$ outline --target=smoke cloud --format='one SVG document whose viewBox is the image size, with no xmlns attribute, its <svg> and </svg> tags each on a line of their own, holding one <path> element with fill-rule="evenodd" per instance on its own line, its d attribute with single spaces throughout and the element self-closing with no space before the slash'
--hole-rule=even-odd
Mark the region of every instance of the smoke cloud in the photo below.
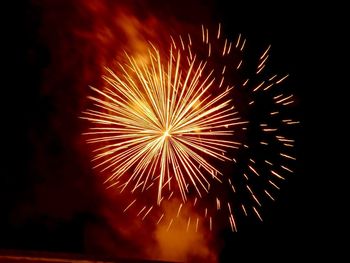
<svg viewBox="0 0 350 263">
<path fill-rule="evenodd" d="M 143 257 L 153 259 L 193 262 L 216 262 L 216 249 L 213 245 L 213 235 L 200 219 L 202 216 L 189 204 L 179 209 L 181 202 L 177 200 L 163 202 L 161 207 L 154 206 L 152 212 L 146 218 L 144 211 L 140 212 L 146 205 L 148 210 L 152 202 L 150 198 L 139 199 L 126 211 L 122 211 L 136 198 L 126 193 L 120 194 L 117 189 L 105 189 L 97 170 L 93 170 L 88 149 L 81 134 L 86 129 L 84 121 L 78 120 L 78 116 L 90 103 L 86 98 L 90 91 L 88 86 L 103 87 L 101 75 L 105 74 L 105 67 L 116 69 L 116 62 L 123 62 L 125 52 L 137 58 L 146 54 L 150 42 L 161 46 L 169 41 L 169 34 L 190 30 L 206 21 L 210 15 L 208 5 L 200 5 L 200 1 L 178 1 L 166 4 L 161 1 L 96 1 L 56 1 L 36 2 L 41 13 L 42 19 L 39 31 L 41 40 L 48 47 L 49 59 L 41 84 L 41 93 L 54 98 L 57 110 L 52 121 L 56 136 L 62 140 L 78 158 L 77 165 L 81 167 L 78 178 L 79 183 L 89 177 L 89 191 L 90 199 L 97 198 L 92 212 L 97 214 L 85 227 L 85 248 L 88 253 L 109 255 L 117 257 Z M 65 168 L 70 177 L 75 176 L 70 168 Z M 38 193 L 42 192 L 48 185 L 44 185 L 38 188 Z M 70 126 L 61 125 L 65 120 L 69 120 Z M 84 192 L 83 186 L 76 188 Z M 192 10 L 196 10 L 195 18 Z M 66 162 L 63 156 L 61 162 Z"/>
</svg>

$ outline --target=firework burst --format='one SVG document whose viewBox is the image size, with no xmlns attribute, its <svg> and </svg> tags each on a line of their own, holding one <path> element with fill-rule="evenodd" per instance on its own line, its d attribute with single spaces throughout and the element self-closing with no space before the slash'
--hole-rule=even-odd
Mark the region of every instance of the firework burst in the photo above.
<svg viewBox="0 0 350 263">
<path fill-rule="evenodd" d="M 148 191 L 156 186 L 157 194 L 153 196 L 159 206 L 164 198 L 170 199 L 178 193 L 182 197 L 177 216 L 190 195 L 194 205 L 203 209 L 203 218 L 207 220 L 211 230 L 215 213 L 225 211 L 233 231 L 237 230 L 234 213 L 238 210 L 245 215 L 252 213 L 262 220 L 259 210 L 262 205 L 261 194 L 274 201 L 273 191 L 279 188 L 277 180 L 284 180 L 284 173 L 292 173 L 291 168 L 282 161 L 292 161 L 296 158 L 288 154 L 294 145 L 294 140 L 282 134 L 286 127 L 299 123 L 291 118 L 285 118 L 284 109 L 294 103 L 294 97 L 273 89 L 289 76 L 279 77 L 275 75 L 266 77 L 263 73 L 269 56 L 270 46 L 262 53 L 254 73 L 255 79 L 236 77 L 244 66 L 243 53 L 246 43 L 240 34 L 234 42 L 222 37 L 220 24 L 214 34 L 210 36 L 208 28 L 202 26 L 201 33 L 196 37 L 187 36 L 170 37 L 170 49 L 165 52 L 150 43 L 147 55 L 137 59 L 125 53 L 125 63 L 119 63 L 116 70 L 107 68 L 108 76 L 103 76 L 107 86 L 103 89 L 91 88 L 96 95 L 89 97 L 93 104 L 91 108 L 83 112 L 82 118 L 91 122 L 90 130 L 85 133 L 88 143 L 93 145 L 95 168 L 99 168 L 107 176 L 106 183 L 123 191 L 128 188 L 132 193 Z M 235 175 L 224 174 L 219 167 L 222 161 L 234 162 L 238 168 Z M 142 206 L 137 215 L 144 219 L 153 210 L 153 205 Z M 273 107 L 264 107 L 267 112 L 258 106 L 262 95 L 271 99 Z M 254 133 L 253 138 L 244 141 L 236 134 L 243 131 L 246 135 Z M 136 198 L 125 207 L 124 211 L 135 205 Z M 276 144 L 286 149 L 282 151 L 277 150 Z M 257 115 L 251 120 L 249 114 L 244 111 Z M 204 206 L 200 206 L 200 199 L 205 199 Z M 233 159 L 234 149 L 240 149 L 237 153 Z M 199 220 L 198 216 L 195 222 L 197 230 Z M 216 189 L 213 194 L 208 194 L 212 188 Z M 169 229 L 173 222 L 172 218 L 169 222 Z M 163 213 L 156 224 L 163 219 Z M 219 185 L 219 190 L 211 185 Z M 220 188 L 225 194 L 221 197 Z M 214 208 L 209 208 L 210 201 Z M 236 94 L 239 99 L 234 100 Z M 277 160 L 277 164 L 271 160 Z M 240 110 L 239 114 L 236 105 Z"/>
<path fill-rule="evenodd" d="M 137 63 L 134 59 L 126 54 L 129 64 L 119 66 L 123 73 L 120 77 L 108 68 L 110 75 L 103 78 L 110 86 L 103 91 L 91 88 L 105 98 L 90 97 L 99 110 L 86 110 L 84 118 L 99 126 L 91 128 L 91 132 L 85 133 L 95 137 L 88 139 L 88 143 L 106 143 L 106 145 L 95 149 L 97 153 L 94 159 L 98 164 L 94 167 L 103 167 L 103 170 L 109 170 L 111 174 L 106 181 L 113 185 L 121 185 L 123 190 L 130 184 L 132 192 L 139 188 L 143 191 L 155 183 L 158 185 L 157 203 L 161 203 L 162 189 L 168 185 L 169 190 L 174 180 L 182 198 L 186 202 L 186 195 L 189 191 L 189 185 L 193 186 L 200 197 L 203 190 L 208 193 L 211 177 L 219 181 L 222 173 L 205 158 L 210 157 L 223 161 L 233 161 L 228 157 L 224 155 L 228 148 L 237 148 L 240 143 L 224 138 L 233 134 L 233 126 L 244 124 L 237 115 L 229 95 L 231 88 L 226 88 L 216 96 L 210 91 L 215 88 L 212 73 L 207 74 L 205 61 L 197 61 L 195 56 L 186 57 L 188 62 L 187 67 L 181 66 L 181 54 L 179 50 L 174 53 L 172 47 L 165 66 L 158 50 L 154 47 L 149 53 L 148 62 Z"/>
</svg>

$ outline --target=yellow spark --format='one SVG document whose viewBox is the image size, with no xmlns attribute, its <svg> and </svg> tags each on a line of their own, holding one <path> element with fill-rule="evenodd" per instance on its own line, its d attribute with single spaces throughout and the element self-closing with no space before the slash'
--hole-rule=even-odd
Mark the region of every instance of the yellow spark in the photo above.
<svg viewBox="0 0 350 263">
<path fill-rule="evenodd" d="M 152 205 L 142 218 L 142 222 L 143 221 L 153 208 L 153 207 Z"/>
<path fill-rule="evenodd" d="M 164 216 L 164 213 L 163 213 L 158 220 L 156 224 L 158 225 L 160 223 Z"/>
<path fill-rule="evenodd" d="M 263 89 L 265 92 L 267 90 L 275 84 L 273 83 L 270 84 Z"/>
<path fill-rule="evenodd" d="M 193 59 L 191 48 L 191 45 L 188 45 L 189 56 L 189 60 L 192 61 Z"/>
<path fill-rule="evenodd" d="M 169 195 L 168 199 L 169 201 L 174 193 L 173 190 Z"/>
<path fill-rule="evenodd" d="M 195 207 L 198 199 L 197 196 L 194 201 L 193 207 L 194 206 Z"/>
<path fill-rule="evenodd" d="M 229 219 L 229 220 L 231 227 L 232 232 L 237 232 L 237 229 L 236 224 L 234 218 L 232 214 L 230 214 Z"/>
<path fill-rule="evenodd" d="M 244 47 L 245 47 L 246 39 L 244 39 L 243 43 L 240 49 L 240 51 L 243 51 Z"/>
<path fill-rule="evenodd" d="M 272 170 L 271 169 L 271 173 L 280 179 L 285 180 L 285 178 L 276 172 Z"/>
<path fill-rule="evenodd" d="M 260 220 L 261 221 L 263 221 L 262 218 L 259 213 L 257 209 L 253 206 L 253 209 L 256 214 Z"/>
<path fill-rule="evenodd" d="M 221 29 L 221 24 L 220 22 L 218 26 L 217 39 L 221 38 L 220 37 Z"/>
<path fill-rule="evenodd" d="M 291 121 L 286 123 L 289 125 L 300 124 L 300 121 Z"/>
<path fill-rule="evenodd" d="M 172 218 L 169 223 L 168 228 L 167 226 L 167 230 L 168 232 L 173 222 L 173 218 Z"/>
<path fill-rule="evenodd" d="M 260 58 L 260 60 L 263 60 L 266 55 L 267 55 L 267 57 L 269 56 L 267 54 L 268 54 L 268 53 L 271 47 L 271 45 L 268 46 L 268 47 L 264 52 Z"/>
<path fill-rule="evenodd" d="M 220 204 L 220 200 L 217 198 L 216 197 L 216 202 L 217 210 L 220 210 L 221 206 Z"/>
<path fill-rule="evenodd" d="M 288 159 L 296 160 L 296 158 L 286 154 L 282 153 L 280 153 L 280 155 Z"/>
<path fill-rule="evenodd" d="M 262 129 L 264 132 L 272 132 L 277 131 L 277 128 L 266 128 Z"/>
<path fill-rule="evenodd" d="M 275 200 L 270 193 L 266 190 L 264 190 L 264 191 L 269 198 L 274 201 L 275 201 Z"/>
<path fill-rule="evenodd" d="M 293 95 L 289 95 L 291 96 L 288 96 L 277 101 L 276 102 L 276 103 L 280 103 L 285 101 L 293 97 Z"/>
<path fill-rule="evenodd" d="M 191 220 L 191 217 L 189 217 L 187 223 L 186 231 L 188 232 Z"/>
<path fill-rule="evenodd" d="M 209 42 L 209 31 L 207 27 L 206 29 L 206 44 L 210 43 Z"/>
<path fill-rule="evenodd" d="M 248 215 L 245 207 L 242 203 L 241 206 L 246 217 Z"/>
<path fill-rule="evenodd" d="M 247 181 L 249 180 L 248 175 L 247 177 L 246 173 L 243 173 L 243 175 Z"/>
<path fill-rule="evenodd" d="M 138 217 L 146 208 L 146 206 L 144 206 L 139 212 L 137 215 Z"/>
<path fill-rule="evenodd" d="M 263 67 L 265 65 L 267 58 L 268 60 L 269 55 L 268 55 L 259 63 L 258 68 L 259 68 Z"/>
<path fill-rule="evenodd" d="M 226 69 L 226 64 L 223 68 L 221 75 L 222 74 L 223 75 L 224 74 Z"/>
<path fill-rule="evenodd" d="M 260 207 L 261 205 L 261 204 L 257 197 L 253 194 L 252 195 L 253 198 Z"/>
<path fill-rule="evenodd" d="M 228 179 L 230 185 L 233 192 L 236 193 L 236 190 L 230 179 Z"/>
<path fill-rule="evenodd" d="M 226 204 L 228 205 L 229 213 L 232 214 L 231 206 L 229 202 Z"/>
<path fill-rule="evenodd" d="M 202 33 L 202 41 L 204 44 L 205 40 L 205 34 L 204 25 L 201 25 Z"/>
<path fill-rule="evenodd" d="M 189 43 L 190 47 L 192 44 L 192 40 L 190 34 L 188 34 Z"/>
<path fill-rule="evenodd" d="M 273 166 L 273 165 L 270 161 L 266 160 L 265 159 L 265 163 L 269 164 L 269 165 Z"/>
<path fill-rule="evenodd" d="M 226 52 L 227 40 L 226 38 L 225 40 L 222 54 L 224 56 Z"/>
<path fill-rule="evenodd" d="M 179 36 L 181 44 L 183 50 L 185 50 L 185 46 L 182 38 L 181 35 Z"/>
<path fill-rule="evenodd" d="M 283 94 L 280 94 L 273 97 L 274 100 L 275 98 L 275 100 L 283 96 Z"/>
<path fill-rule="evenodd" d="M 239 34 L 236 44 L 236 48 L 238 48 L 241 37 L 241 34 Z"/>
<path fill-rule="evenodd" d="M 265 82 L 266 81 L 262 81 L 257 87 L 253 89 L 253 92 L 256 92 Z"/>
<path fill-rule="evenodd" d="M 265 64 L 257 70 L 256 74 L 258 74 L 265 68 Z M 264 89 L 265 91 L 265 88 Z"/>
<path fill-rule="evenodd" d="M 181 203 L 179 206 L 177 213 L 177 217 L 179 217 L 181 209 L 183 204 Z"/>
<path fill-rule="evenodd" d="M 289 74 L 286 75 L 279 80 L 274 83 L 279 84 L 283 81 L 288 77 L 289 77 Z"/>
<path fill-rule="evenodd" d="M 176 44 L 172 36 L 170 36 L 172 43 L 175 49 L 176 49 Z"/>
<path fill-rule="evenodd" d="M 220 89 L 224 81 L 224 75 L 221 79 L 219 86 Z"/>
<path fill-rule="evenodd" d="M 281 164 L 281 168 L 290 172 L 293 173 L 293 171 L 287 167 L 282 165 Z"/>
<path fill-rule="evenodd" d="M 243 86 L 246 86 L 249 80 L 248 78 L 243 84 Z"/>
<path fill-rule="evenodd" d="M 276 137 L 279 141 L 286 142 L 295 142 L 295 140 L 293 139 L 288 139 L 285 137 L 280 135 L 276 135 Z"/>
<path fill-rule="evenodd" d="M 230 54 L 231 49 L 232 45 L 232 42 L 230 42 L 229 45 L 227 52 L 227 54 Z"/>
<path fill-rule="evenodd" d="M 257 169 L 255 169 L 250 165 L 248 165 L 249 169 L 254 172 L 257 176 L 261 176 L 260 175 L 256 170 Z"/>
<path fill-rule="evenodd" d="M 272 185 L 277 189 L 280 190 L 280 186 L 279 188 L 275 183 L 270 180 L 268 182 Z"/>
<path fill-rule="evenodd" d="M 294 103 L 294 100 L 290 101 L 287 102 L 281 104 L 284 106 L 286 106 L 290 104 Z"/>
<path fill-rule="evenodd" d="M 273 75 L 273 76 L 269 78 L 269 81 L 271 81 L 277 77 L 277 74 Z"/>
<path fill-rule="evenodd" d="M 123 211 L 124 212 L 126 212 L 136 201 L 136 199 L 132 201 Z"/>
<path fill-rule="evenodd" d="M 243 60 L 240 60 L 240 61 L 236 68 L 237 70 L 241 67 Z M 242 85 L 245 86 L 245 84 Z M 247 81 L 248 81 L 248 80 L 247 79 Z"/>
</svg>

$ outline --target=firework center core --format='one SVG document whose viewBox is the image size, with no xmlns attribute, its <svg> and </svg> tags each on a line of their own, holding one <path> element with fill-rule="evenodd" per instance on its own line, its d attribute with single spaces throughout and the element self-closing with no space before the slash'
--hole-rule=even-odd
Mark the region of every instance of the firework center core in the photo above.
<svg viewBox="0 0 350 263">
<path fill-rule="evenodd" d="M 166 132 L 165 130 L 163 134 L 164 138 L 172 136 L 171 135 L 169 132 L 169 130 L 166 130 Z"/>
</svg>

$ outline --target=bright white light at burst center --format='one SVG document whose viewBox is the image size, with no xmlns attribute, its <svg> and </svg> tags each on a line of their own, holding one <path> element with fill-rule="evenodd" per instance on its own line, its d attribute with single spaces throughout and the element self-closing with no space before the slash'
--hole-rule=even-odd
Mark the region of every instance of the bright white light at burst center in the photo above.
<svg viewBox="0 0 350 263">
<path fill-rule="evenodd" d="M 171 137 L 171 133 L 170 135 L 169 130 L 165 130 L 167 131 L 164 131 L 163 136 L 164 138 L 169 137 Z"/>
</svg>

